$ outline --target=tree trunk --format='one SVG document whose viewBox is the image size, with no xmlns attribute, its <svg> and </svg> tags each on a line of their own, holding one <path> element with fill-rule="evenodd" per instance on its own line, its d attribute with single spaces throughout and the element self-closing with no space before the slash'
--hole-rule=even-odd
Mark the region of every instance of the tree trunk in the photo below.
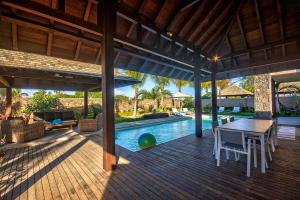
<svg viewBox="0 0 300 200">
<path fill-rule="evenodd" d="M 133 115 L 131 116 L 136 117 L 137 116 L 138 102 L 138 89 L 139 89 L 137 84 L 134 88 L 135 92 L 134 99 L 134 108 Z"/>
<path fill-rule="evenodd" d="M 160 106 L 163 110 L 164 106 L 164 99 L 165 94 L 164 90 L 165 92 L 164 88 L 165 88 L 163 84 L 161 86 L 161 101 Z"/>
</svg>

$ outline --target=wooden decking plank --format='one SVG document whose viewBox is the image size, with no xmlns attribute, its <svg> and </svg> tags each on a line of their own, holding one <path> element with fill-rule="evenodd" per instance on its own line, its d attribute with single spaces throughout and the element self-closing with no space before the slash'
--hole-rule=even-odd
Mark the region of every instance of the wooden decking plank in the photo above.
<svg viewBox="0 0 300 200">
<path fill-rule="evenodd" d="M 125 184 L 129 182 L 127 182 L 119 176 L 116 178 L 115 174 L 116 174 L 115 172 L 111 174 L 110 181 L 111 182 L 110 185 L 116 185 L 116 188 L 118 188 L 118 192 L 121 188 L 123 196 L 121 197 L 126 198 L 127 195 L 131 195 L 131 198 L 136 199 L 140 199 L 144 197 L 145 199 L 145 194 L 141 195 L 141 194 L 136 193 L 134 186 L 136 183 L 135 182 L 129 185 Z M 99 159 L 99 154 L 96 153 L 92 151 L 88 151 L 90 152 L 87 152 L 86 159 L 89 159 L 91 163 L 92 162 L 97 158 L 97 154 Z M 101 165 L 97 164 L 93 166 L 93 167 L 90 165 L 92 168 L 97 169 L 101 168 Z M 126 187 L 122 187 L 125 185 L 126 185 Z M 128 187 L 130 188 L 132 189 L 128 189 Z M 152 198 L 150 197 L 148 196 L 148 198 Z"/>
<path fill-rule="evenodd" d="M 59 164 L 54 155 L 53 151 L 55 151 L 55 147 L 56 145 L 60 145 L 60 143 L 57 144 L 52 144 L 53 148 L 51 148 L 51 150 L 47 152 L 47 159 L 50 166 L 52 170 L 55 181 L 56 184 L 61 196 L 63 200 L 70 200 L 71 198 L 68 192 L 67 185 L 65 185 L 65 182 L 69 180 L 63 180 L 63 179 L 60 174 L 59 169 Z"/>
<path fill-rule="evenodd" d="M 52 168 L 49 157 L 49 151 L 52 151 L 51 146 L 50 148 L 41 152 L 41 158 L 42 156 L 43 164 L 46 172 L 47 172 L 46 176 L 47 175 L 50 187 L 51 192 L 53 199 L 62 199 L 62 198 L 59 191 L 58 186 L 55 180 L 55 178 L 53 174 L 53 171 L 56 170 Z"/>
<path fill-rule="evenodd" d="M 91 160 L 89 159 L 90 153 L 91 152 L 87 152 L 87 154 L 85 154 L 83 149 L 80 149 L 81 153 L 77 155 L 76 156 L 76 161 L 78 165 L 84 166 L 85 169 L 86 167 L 86 172 L 90 172 L 89 177 L 98 184 L 98 188 L 100 185 L 102 194 L 103 196 L 105 192 L 107 196 L 109 193 L 113 199 L 120 199 L 123 197 L 119 194 L 121 190 L 121 195 L 127 195 L 122 192 L 123 191 L 122 187 L 119 187 L 116 191 L 115 189 L 111 187 L 107 187 L 107 183 L 109 178 L 103 170 L 102 167 L 101 162 L 99 158 L 101 158 L 102 152 L 98 152 L 98 156 Z M 90 163 L 87 166 L 86 163 Z M 92 165 L 95 164 L 94 166 Z"/>
<path fill-rule="evenodd" d="M 83 193 L 84 192 L 87 199 L 96 199 L 96 195 L 94 193 L 90 188 L 90 184 L 91 186 L 92 182 L 86 182 L 83 178 L 81 174 L 82 170 L 79 168 L 74 166 L 72 162 L 73 160 L 73 158 L 76 152 L 80 150 L 78 149 L 69 156 L 68 157 L 65 161 L 67 167 L 70 172 L 74 177 L 75 178 L 82 189 Z M 64 149 L 60 149 L 64 152 L 67 151 Z"/>
<path fill-rule="evenodd" d="M 21 147 L 20 149 L 17 149 L 15 153 L 15 157 L 13 161 L 12 163 L 11 161 L 11 165 L 9 174 L 7 174 L 6 179 L 7 177 L 6 185 L 7 183 L 4 193 L 6 193 L 6 194 L 3 199 L 12 199 L 12 196 L 14 185 L 16 181 L 19 177 L 18 166 L 22 152 L 22 151 Z"/>
<path fill-rule="evenodd" d="M 46 150 L 43 148 L 47 148 L 48 145 L 41 145 L 41 150 L 37 152 L 37 158 L 39 169 L 41 182 L 43 187 L 43 195 L 45 200 L 48 200 L 53 199 L 51 189 L 48 178 L 43 159 L 42 152 Z"/>
<path fill-rule="evenodd" d="M 0 182 L 0 195 L 1 199 L 2 199 L 5 193 L 5 188 L 7 187 L 6 183 L 7 179 L 6 180 L 6 175 L 9 174 L 10 166 L 9 162 L 13 159 L 15 150 L 11 150 L 7 152 L 6 153 L 2 159 L 2 162 L 0 167 L 1 171 Z"/>
<path fill-rule="evenodd" d="M 61 147 L 57 147 L 53 152 L 55 164 L 56 166 L 57 164 L 59 173 L 62 178 L 63 182 L 66 186 L 69 196 L 70 194 L 71 199 L 80 199 L 80 197 L 79 195 L 82 195 L 82 198 L 86 198 L 80 187 L 77 183 L 73 176 L 66 170 L 66 167 L 64 167 L 64 160 L 62 159 L 62 155 L 66 160 L 66 157 L 69 155 L 61 154 L 59 153 L 57 148 L 63 148 Z M 69 143 L 65 143 L 66 145 Z M 78 195 L 79 192 L 80 194 Z"/>
</svg>

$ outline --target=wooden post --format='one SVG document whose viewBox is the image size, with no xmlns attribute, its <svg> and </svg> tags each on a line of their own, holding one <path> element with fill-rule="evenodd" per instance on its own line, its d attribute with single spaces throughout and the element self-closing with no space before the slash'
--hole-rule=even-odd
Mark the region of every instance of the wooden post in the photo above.
<svg viewBox="0 0 300 200">
<path fill-rule="evenodd" d="M 88 115 L 89 110 L 88 109 L 88 90 L 85 90 L 84 93 L 84 117 L 86 118 Z"/>
<path fill-rule="evenodd" d="M 102 22 L 102 29 L 103 31 L 101 59 L 102 67 L 102 89 L 103 97 L 102 95 L 103 115 L 103 166 L 104 170 L 108 171 L 113 170 L 116 165 L 115 148 L 115 137 L 114 114 L 114 67 L 113 63 L 114 53 L 113 47 L 114 49 L 113 39 L 115 31 L 116 18 L 115 1 L 113 0 L 106 1 L 99 1 L 100 8 L 98 7 L 100 11 Z"/>
<path fill-rule="evenodd" d="M 200 60 L 200 55 L 199 57 L 196 51 L 195 53 L 195 60 L 194 77 L 195 95 L 195 133 L 197 137 L 202 137 L 202 112 L 201 95 L 201 79 Z"/>
<path fill-rule="evenodd" d="M 272 117 L 276 117 L 277 113 L 276 112 L 276 91 L 275 86 L 275 82 L 272 78 L 271 83 L 271 91 L 272 107 Z"/>
<path fill-rule="evenodd" d="M 12 114 L 12 89 L 13 88 L 9 87 L 7 88 L 6 89 L 6 108 L 5 115 L 6 117 L 10 117 Z"/>
<path fill-rule="evenodd" d="M 211 90 L 212 106 L 212 127 L 215 128 L 217 124 L 218 120 L 217 111 L 217 94 L 216 77 L 216 73 L 213 71 L 211 75 Z"/>
</svg>

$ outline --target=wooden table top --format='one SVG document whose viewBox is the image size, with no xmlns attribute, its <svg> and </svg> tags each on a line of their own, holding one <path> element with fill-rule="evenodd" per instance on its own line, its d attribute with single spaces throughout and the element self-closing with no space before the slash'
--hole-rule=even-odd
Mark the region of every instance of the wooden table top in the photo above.
<svg viewBox="0 0 300 200">
<path fill-rule="evenodd" d="M 241 119 L 222 125 L 218 126 L 221 128 L 224 128 L 229 129 L 242 131 L 251 132 L 262 133 L 266 133 L 273 123 L 273 120 L 269 120 L 251 119 Z"/>
</svg>

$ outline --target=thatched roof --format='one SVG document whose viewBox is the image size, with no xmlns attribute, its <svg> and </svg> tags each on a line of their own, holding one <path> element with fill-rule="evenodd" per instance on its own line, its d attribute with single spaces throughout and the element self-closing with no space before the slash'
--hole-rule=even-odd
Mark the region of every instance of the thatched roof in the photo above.
<svg viewBox="0 0 300 200">
<path fill-rule="evenodd" d="M 225 88 L 221 91 L 221 95 L 219 96 L 252 96 L 253 94 L 253 93 L 242 88 L 235 85 L 232 85 Z"/>
<path fill-rule="evenodd" d="M 41 55 L 33 53 L 27 53 L 25 52 L 0 49 L 0 75 L 12 82 L 12 87 L 21 88 L 46 89 L 71 90 L 80 90 L 91 89 L 98 90 L 101 86 L 101 65 L 81 62 L 77 61 Z M 135 84 L 138 81 L 116 71 L 115 74 L 115 86 L 118 87 Z"/>
<path fill-rule="evenodd" d="M 287 83 L 281 83 L 279 86 L 279 93 L 291 93 L 300 92 L 300 82 L 289 82 Z"/>
</svg>

